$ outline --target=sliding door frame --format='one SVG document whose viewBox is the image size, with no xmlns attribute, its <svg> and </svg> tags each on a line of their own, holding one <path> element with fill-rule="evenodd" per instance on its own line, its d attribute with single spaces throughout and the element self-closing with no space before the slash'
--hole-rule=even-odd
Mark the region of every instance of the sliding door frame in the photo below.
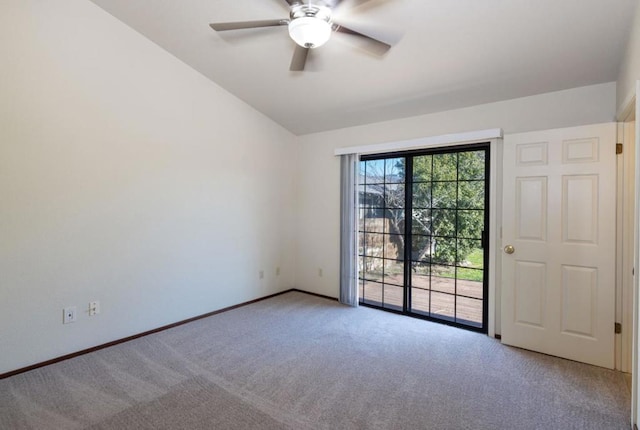
<svg viewBox="0 0 640 430">
<path fill-rule="evenodd" d="M 395 152 L 391 152 L 363 155 L 360 161 L 399 159 L 404 159 L 404 227 L 404 248 L 403 252 L 404 276 L 402 311 L 385 306 L 383 302 L 378 305 L 360 301 L 361 305 L 385 310 L 409 316 L 428 320 L 483 333 L 488 333 L 489 325 L 489 305 L 491 298 L 489 293 L 490 257 L 492 251 L 489 238 L 492 234 L 490 222 L 491 212 L 491 162 L 492 158 L 491 141 L 468 144 L 452 145 Z M 413 260 L 412 250 L 413 236 L 412 220 L 414 197 L 414 178 L 415 174 L 413 164 L 415 157 L 463 153 L 461 152 L 483 151 L 485 155 L 483 182 L 484 182 L 483 214 L 482 236 L 480 240 L 483 251 L 482 304 L 482 316 L 481 327 L 459 321 L 457 316 L 440 318 L 435 314 L 425 314 L 414 310 L 412 304 L 412 270 L 413 264 L 418 262 Z M 454 303 L 458 300 L 457 287 L 454 294 Z M 454 277 L 456 285 L 459 280 L 457 273 Z M 457 308 L 454 304 L 454 316 L 457 315 Z M 456 261 L 454 268 L 455 274 L 458 267 Z M 447 240 L 459 240 L 457 236 Z M 360 280 L 366 284 L 365 280 Z"/>
<path fill-rule="evenodd" d="M 501 271 L 502 234 L 501 229 L 502 200 L 503 138 L 503 133 L 501 129 L 487 129 L 482 130 L 444 135 L 439 135 L 403 141 L 395 141 L 383 143 L 337 148 L 333 153 L 337 156 L 352 153 L 361 155 L 408 150 L 412 150 L 462 145 L 470 145 L 481 143 L 490 142 L 491 153 L 490 172 L 490 217 L 489 222 L 491 233 L 488 239 L 491 252 L 489 256 L 489 284 L 488 321 L 488 335 L 492 337 L 500 337 L 501 316 L 500 312 L 501 290 L 499 275 Z"/>
</svg>

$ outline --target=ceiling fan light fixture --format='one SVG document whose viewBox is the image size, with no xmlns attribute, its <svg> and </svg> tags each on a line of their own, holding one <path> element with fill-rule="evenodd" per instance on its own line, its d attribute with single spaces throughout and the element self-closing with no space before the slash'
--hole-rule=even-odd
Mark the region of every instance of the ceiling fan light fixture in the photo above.
<svg viewBox="0 0 640 430">
<path fill-rule="evenodd" d="M 307 48 L 316 48 L 325 44 L 330 38 L 332 30 L 331 24 L 326 20 L 316 16 L 305 16 L 291 20 L 288 26 L 289 34 L 297 45 Z"/>
</svg>

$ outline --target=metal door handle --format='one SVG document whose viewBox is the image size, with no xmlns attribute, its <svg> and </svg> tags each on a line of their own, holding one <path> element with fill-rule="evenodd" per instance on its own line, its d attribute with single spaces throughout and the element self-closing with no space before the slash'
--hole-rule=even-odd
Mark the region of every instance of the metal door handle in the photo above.
<svg viewBox="0 0 640 430">
<path fill-rule="evenodd" d="M 511 245 L 508 245 L 504 247 L 504 252 L 508 254 L 513 254 L 515 252 L 515 248 Z"/>
</svg>

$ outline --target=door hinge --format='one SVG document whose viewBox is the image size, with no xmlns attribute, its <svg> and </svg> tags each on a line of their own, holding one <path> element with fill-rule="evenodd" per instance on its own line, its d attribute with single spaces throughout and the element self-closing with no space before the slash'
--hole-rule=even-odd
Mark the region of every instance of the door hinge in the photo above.
<svg viewBox="0 0 640 430">
<path fill-rule="evenodd" d="M 622 332 L 622 328 L 621 323 L 615 323 L 614 326 L 615 327 L 614 330 L 615 334 L 620 334 Z"/>
<path fill-rule="evenodd" d="M 617 143 L 616 146 L 616 154 L 622 154 L 623 152 L 623 144 L 621 143 Z"/>
</svg>

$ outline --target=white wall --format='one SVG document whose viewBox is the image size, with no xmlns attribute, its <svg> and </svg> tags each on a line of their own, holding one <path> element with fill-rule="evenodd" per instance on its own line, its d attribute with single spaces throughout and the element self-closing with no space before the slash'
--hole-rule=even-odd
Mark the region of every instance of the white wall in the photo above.
<svg viewBox="0 0 640 430">
<path fill-rule="evenodd" d="M 294 283 L 294 193 L 292 164 L 297 138 L 86 0 L 4 0 L 0 8 L 0 247 L 0 373 L 8 371 L 293 287 Z M 71 305 L 78 306 L 78 322 L 62 325 L 62 308 Z M 89 317 L 87 311 L 89 300 L 101 301 L 101 315 Z M 258 279 L 260 269 L 266 272 L 263 280 Z"/>
<path fill-rule="evenodd" d="M 627 45 L 625 57 L 621 65 L 618 81 L 617 96 L 618 113 L 626 108 L 632 97 L 635 93 L 636 81 L 640 79 L 640 2 L 638 2 L 629 40 Z"/>
<path fill-rule="evenodd" d="M 334 297 L 338 297 L 339 269 L 339 159 L 334 154 L 334 148 L 405 140 L 423 137 L 495 128 L 503 128 L 505 134 L 614 121 L 616 109 L 616 83 L 603 84 L 540 95 L 416 117 L 309 135 L 301 137 L 297 193 L 298 207 L 296 284 L 299 288 Z M 323 268 L 323 277 L 319 276 L 318 268 Z"/>
</svg>

